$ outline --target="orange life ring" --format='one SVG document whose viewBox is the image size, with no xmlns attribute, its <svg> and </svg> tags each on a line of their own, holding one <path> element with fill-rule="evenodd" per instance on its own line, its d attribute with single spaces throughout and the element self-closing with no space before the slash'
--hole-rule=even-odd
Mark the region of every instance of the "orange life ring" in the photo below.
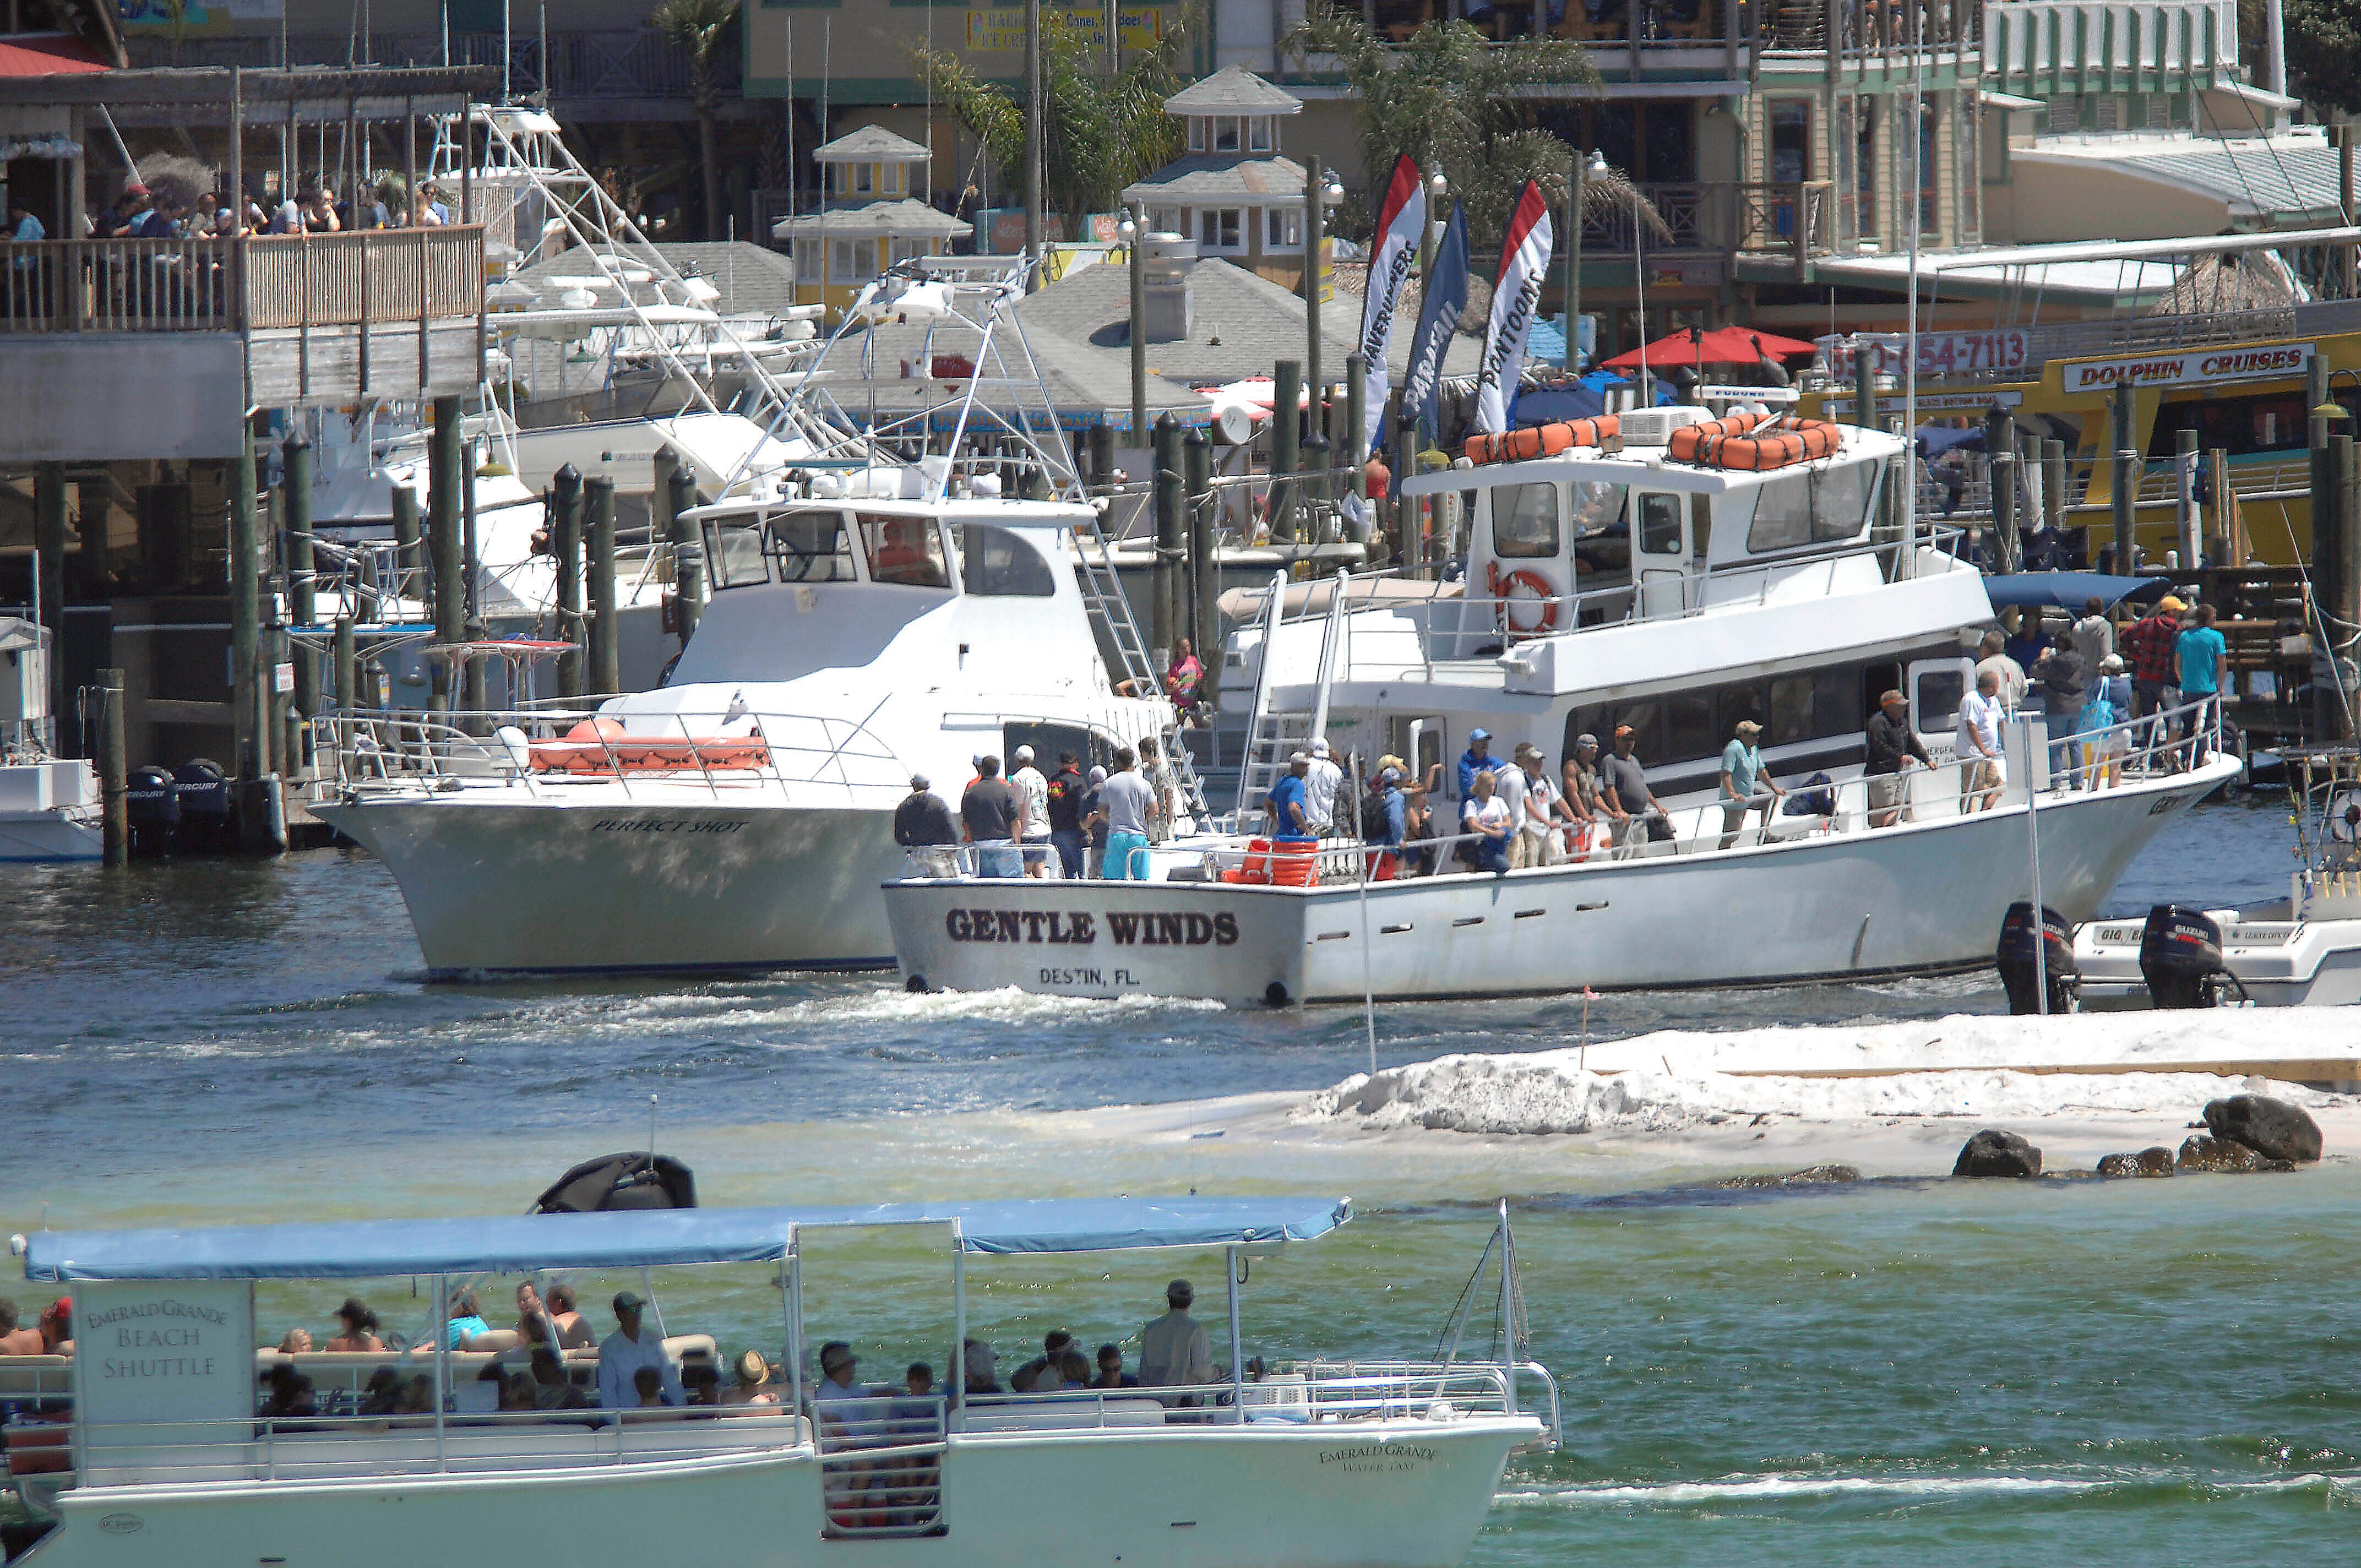
<svg viewBox="0 0 2361 1568">
<path fill-rule="evenodd" d="M 1557 622 L 1557 597 L 1551 584 L 1534 570 L 1520 569 L 1504 575 L 1500 571 L 1498 562 L 1488 563 L 1488 581 L 1490 596 L 1498 602 L 1501 630 L 1510 637 L 1531 637 L 1545 634 L 1554 630 Z M 1510 589 L 1521 587 L 1534 594 L 1540 604 L 1540 617 L 1531 628 L 1518 626 L 1512 619 L 1509 598 Z"/>
<path fill-rule="evenodd" d="M 1465 455 L 1474 464 L 1521 461 L 1557 455 L 1581 446 L 1599 447 L 1619 437 L 1620 416 L 1606 414 L 1593 418 L 1557 422 L 1496 434 L 1471 435 L 1465 446 Z"/>
<path fill-rule="evenodd" d="M 1842 430 L 1832 422 L 1792 417 L 1774 418 L 1741 412 L 1719 420 L 1682 427 L 1672 432 L 1666 442 L 1667 455 L 1675 460 L 1739 471 L 1767 471 L 1834 455 L 1842 446 Z"/>
</svg>

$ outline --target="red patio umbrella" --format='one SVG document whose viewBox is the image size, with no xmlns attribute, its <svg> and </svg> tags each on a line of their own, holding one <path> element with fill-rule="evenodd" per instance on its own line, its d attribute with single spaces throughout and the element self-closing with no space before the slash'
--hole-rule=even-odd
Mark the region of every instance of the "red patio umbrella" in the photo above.
<svg viewBox="0 0 2361 1568">
<path fill-rule="evenodd" d="M 1730 326 L 1699 333 L 1697 329 L 1684 329 L 1647 345 L 1644 350 L 1633 350 L 1602 362 L 1605 369 L 1637 369 L 1643 356 L 1651 372 L 1665 371 L 1684 366 L 1697 369 L 1708 365 L 1752 365 L 1758 360 L 1758 351 L 1775 359 L 1816 352 L 1816 345 L 1744 327 Z"/>
</svg>

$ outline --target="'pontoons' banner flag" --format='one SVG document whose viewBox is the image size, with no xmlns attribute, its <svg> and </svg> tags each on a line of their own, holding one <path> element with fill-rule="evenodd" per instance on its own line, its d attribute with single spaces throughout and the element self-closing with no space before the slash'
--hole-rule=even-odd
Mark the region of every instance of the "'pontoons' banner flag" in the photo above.
<svg viewBox="0 0 2361 1568">
<path fill-rule="evenodd" d="M 1405 154 L 1400 157 L 1378 209 L 1374 231 L 1378 240 L 1370 257 L 1359 348 L 1365 369 L 1367 398 L 1363 440 L 1367 451 L 1380 448 L 1389 382 L 1389 356 L 1397 308 L 1407 276 L 1417 267 L 1426 220 L 1425 183 L 1415 162 Z"/>
<path fill-rule="evenodd" d="M 1402 409 L 1423 419 L 1430 433 L 1440 433 L 1439 394 L 1444 358 L 1468 297 L 1469 247 L 1464 210 L 1455 203 L 1441 241 L 1424 298 L 1404 382 Z M 1397 476 L 1409 469 L 1406 458 L 1396 462 Z"/>
<path fill-rule="evenodd" d="M 1520 384 L 1529 330 L 1536 313 L 1554 245 L 1554 232 L 1548 206 L 1536 181 L 1529 180 L 1521 192 L 1504 237 L 1484 355 L 1478 367 L 1476 425 L 1480 432 L 1503 434 L 1510 427 L 1510 412 Z"/>
</svg>

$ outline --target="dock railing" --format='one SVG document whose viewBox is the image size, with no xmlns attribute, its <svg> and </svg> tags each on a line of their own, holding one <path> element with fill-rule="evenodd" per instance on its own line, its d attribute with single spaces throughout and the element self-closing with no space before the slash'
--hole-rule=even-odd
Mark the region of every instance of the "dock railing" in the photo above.
<svg viewBox="0 0 2361 1568">
<path fill-rule="evenodd" d="M 0 243 L 0 334 L 81 333 L 231 332 L 414 323 L 477 316 L 484 304 L 483 231 L 480 225 L 437 225 L 337 234 L 164 238 L 106 238 Z"/>
</svg>

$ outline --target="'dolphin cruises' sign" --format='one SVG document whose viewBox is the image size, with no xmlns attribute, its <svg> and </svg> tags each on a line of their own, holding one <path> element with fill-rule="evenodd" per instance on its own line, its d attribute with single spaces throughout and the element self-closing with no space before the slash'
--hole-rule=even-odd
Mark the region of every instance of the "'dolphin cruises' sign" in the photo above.
<svg viewBox="0 0 2361 1568">
<path fill-rule="evenodd" d="M 135 1435 L 116 1423 L 188 1423 L 250 1420 L 255 1409 L 256 1366 L 251 1287 L 247 1281 L 81 1282 L 73 1288 L 77 1411 L 88 1427 L 86 1441 L 103 1446 L 110 1441 L 153 1443 L 160 1434 Z M 201 1428 L 174 1428 L 163 1440 L 203 1441 Z"/>
</svg>

